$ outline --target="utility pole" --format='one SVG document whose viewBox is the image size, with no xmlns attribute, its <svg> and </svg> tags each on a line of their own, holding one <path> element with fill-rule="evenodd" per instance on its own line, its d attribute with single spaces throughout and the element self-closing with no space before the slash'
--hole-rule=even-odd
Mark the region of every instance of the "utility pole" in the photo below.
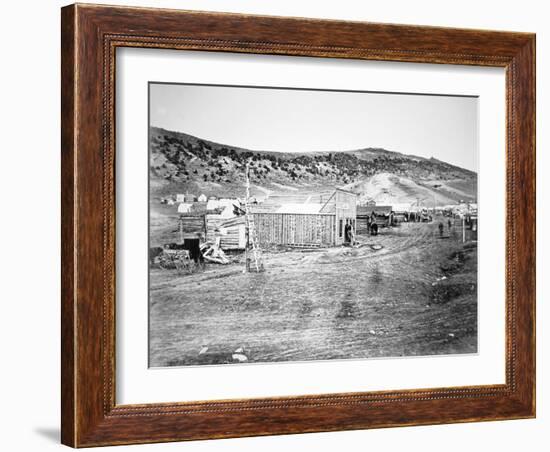
<svg viewBox="0 0 550 452">
<path fill-rule="evenodd" d="M 462 241 L 464 244 L 465 240 L 465 217 L 463 214 L 462 219 Z"/>
<path fill-rule="evenodd" d="M 264 270 L 262 256 L 259 246 L 259 242 L 256 229 L 256 226 L 254 222 L 254 216 L 251 210 L 250 203 L 250 190 L 249 167 L 249 163 L 247 162 L 245 175 L 246 181 L 245 213 L 245 234 L 246 238 L 245 253 L 245 272 L 251 272 L 251 253 L 254 259 L 255 268 L 256 272 L 260 272 Z"/>
<path fill-rule="evenodd" d="M 184 239 L 183 222 L 183 218 L 181 214 L 179 217 L 178 226 L 179 232 L 180 244 L 182 244 L 184 243 Z"/>
<path fill-rule="evenodd" d="M 249 161 L 247 160 L 245 168 L 245 185 L 246 189 L 245 200 L 245 272 L 250 272 L 250 251 L 249 253 L 250 245 L 250 234 L 248 218 L 248 207 L 248 203 L 250 192 L 249 169 Z"/>
</svg>

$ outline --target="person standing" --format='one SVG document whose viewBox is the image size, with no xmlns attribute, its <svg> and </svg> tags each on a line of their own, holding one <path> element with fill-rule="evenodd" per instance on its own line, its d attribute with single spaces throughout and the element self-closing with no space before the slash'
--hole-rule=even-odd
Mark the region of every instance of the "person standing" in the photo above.
<svg viewBox="0 0 550 452">
<path fill-rule="evenodd" d="M 346 220 L 346 223 L 344 231 L 345 231 L 345 242 L 347 243 L 351 243 L 351 225 L 349 222 L 349 220 Z"/>
</svg>

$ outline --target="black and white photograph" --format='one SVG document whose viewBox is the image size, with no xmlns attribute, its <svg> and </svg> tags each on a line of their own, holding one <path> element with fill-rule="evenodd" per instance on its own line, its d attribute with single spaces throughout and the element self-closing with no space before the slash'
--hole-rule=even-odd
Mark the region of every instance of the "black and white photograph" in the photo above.
<svg viewBox="0 0 550 452">
<path fill-rule="evenodd" d="M 149 82 L 149 246 L 149 367 L 163 367 L 411 357 L 478 353 L 478 97 L 437 94 L 349 91 L 276 87 L 236 86 Z"/>
</svg>

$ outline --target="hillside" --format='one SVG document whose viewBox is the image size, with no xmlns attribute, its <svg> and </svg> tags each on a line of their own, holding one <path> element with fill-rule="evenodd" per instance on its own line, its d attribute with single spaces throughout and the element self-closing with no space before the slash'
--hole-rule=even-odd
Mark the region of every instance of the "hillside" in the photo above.
<svg viewBox="0 0 550 452">
<path fill-rule="evenodd" d="M 239 197 L 244 196 L 244 170 L 247 161 L 251 161 L 252 194 L 261 199 L 286 195 L 305 199 L 336 187 L 344 187 L 358 193 L 361 201 L 374 200 L 380 204 L 396 202 L 402 203 L 419 201 L 428 205 L 453 203 L 460 199 L 475 200 L 477 187 L 477 173 L 438 160 L 407 155 L 382 149 L 370 148 L 346 151 L 299 153 L 282 153 L 270 151 L 254 151 L 199 139 L 191 135 L 152 127 L 150 131 L 150 185 L 152 198 L 188 192 L 196 194 L 204 193 L 208 196 Z"/>
</svg>

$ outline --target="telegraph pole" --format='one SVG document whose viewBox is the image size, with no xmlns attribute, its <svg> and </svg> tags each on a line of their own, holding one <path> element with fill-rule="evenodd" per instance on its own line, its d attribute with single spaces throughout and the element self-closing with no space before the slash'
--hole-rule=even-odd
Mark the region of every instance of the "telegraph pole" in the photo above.
<svg viewBox="0 0 550 452">
<path fill-rule="evenodd" d="M 257 273 L 264 270 L 263 263 L 262 254 L 259 246 L 259 242 L 253 213 L 250 204 L 250 189 L 249 166 L 247 162 L 246 169 L 246 186 L 245 209 L 245 233 L 246 237 L 245 256 L 246 263 L 245 272 L 251 272 L 251 253 L 254 259 L 254 265 Z"/>
<path fill-rule="evenodd" d="M 180 244 L 183 244 L 184 242 L 184 231 L 183 218 L 181 214 L 179 217 L 178 226 L 180 242 Z"/>
<path fill-rule="evenodd" d="M 247 161 L 245 169 L 245 185 L 246 189 L 245 200 L 245 272 L 250 272 L 250 232 L 248 218 L 248 212 L 247 212 L 250 193 L 249 167 L 249 161 Z"/>
</svg>

